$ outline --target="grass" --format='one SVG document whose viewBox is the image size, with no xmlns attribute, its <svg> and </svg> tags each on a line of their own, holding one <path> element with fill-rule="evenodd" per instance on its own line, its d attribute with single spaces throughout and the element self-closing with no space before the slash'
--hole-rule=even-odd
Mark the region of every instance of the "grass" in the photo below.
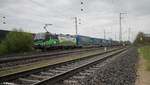
<svg viewBox="0 0 150 85">
<path fill-rule="evenodd" d="M 147 46 L 140 48 L 140 53 L 143 57 L 144 55 L 144 57 L 147 61 L 148 63 L 148 67 L 147 68 L 150 72 L 150 46 Z"/>
</svg>

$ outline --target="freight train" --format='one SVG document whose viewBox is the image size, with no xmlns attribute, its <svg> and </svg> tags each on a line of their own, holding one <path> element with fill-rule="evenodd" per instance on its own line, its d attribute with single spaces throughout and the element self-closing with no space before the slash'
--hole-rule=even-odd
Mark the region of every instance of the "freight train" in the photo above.
<svg viewBox="0 0 150 85">
<path fill-rule="evenodd" d="M 9 32 L 10 31 L 4 30 L 0 30 L 0 43 L 1 43 L 3 39 L 4 41 L 4 39 Z"/>
<path fill-rule="evenodd" d="M 45 33 L 37 33 L 34 38 L 34 40 L 33 47 L 37 49 L 41 49 L 56 48 L 54 49 L 58 48 L 62 48 L 61 49 L 65 48 L 69 48 L 84 47 L 93 47 L 100 46 L 98 47 L 109 46 L 118 46 L 119 44 L 119 42 L 117 41 L 112 40 L 108 40 L 97 38 L 90 37 L 86 36 L 78 35 L 60 34 L 54 34 L 47 32 Z"/>
</svg>

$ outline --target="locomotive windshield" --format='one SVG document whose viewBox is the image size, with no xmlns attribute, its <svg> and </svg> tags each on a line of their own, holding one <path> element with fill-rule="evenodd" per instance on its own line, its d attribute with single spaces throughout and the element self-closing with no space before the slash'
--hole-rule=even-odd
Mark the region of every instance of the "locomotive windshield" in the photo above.
<svg viewBox="0 0 150 85">
<path fill-rule="evenodd" d="M 45 33 L 38 33 L 37 35 L 36 33 L 34 40 L 44 40 L 46 36 Z"/>
</svg>

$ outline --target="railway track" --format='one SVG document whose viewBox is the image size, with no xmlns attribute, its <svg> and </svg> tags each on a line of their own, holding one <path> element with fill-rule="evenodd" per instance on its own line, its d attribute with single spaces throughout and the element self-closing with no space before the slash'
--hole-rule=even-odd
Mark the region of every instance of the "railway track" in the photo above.
<svg viewBox="0 0 150 85">
<path fill-rule="evenodd" d="M 46 61 L 51 59 L 63 57 L 67 57 L 71 55 L 71 56 L 79 54 L 82 54 L 86 52 L 94 51 L 99 50 L 103 50 L 103 48 L 96 48 L 92 49 L 85 49 L 79 50 L 67 51 L 61 52 L 55 53 L 57 52 L 53 53 L 50 53 L 42 54 L 31 56 L 23 56 L 8 58 L 0 58 L 0 71 L 2 71 L 8 69 L 14 68 L 20 66 L 24 66 L 29 65 L 36 64 L 42 61 Z M 116 47 L 119 48 L 121 47 Z"/>
<path fill-rule="evenodd" d="M 54 53 L 48 52 L 41 53 L 37 55 L 38 54 L 32 55 L 24 55 L 26 56 L 22 55 L 18 56 L 19 55 L 15 56 L 10 56 L 6 57 L 8 56 L 0 57 L 0 63 L 12 62 L 18 60 L 30 59 L 39 57 L 43 56 L 41 57 L 46 56 L 44 57 L 48 56 L 52 56 L 64 54 L 72 53 L 84 51 L 96 50 L 100 48 L 95 48 L 93 49 L 81 49 L 75 50 L 71 50 L 67 51 L 69 50 L 65 51 L 51 51 Z"/>
<path fill-rule="evenodd" d="M 76 73 L 88 68 L 99 63 L 100 62 L 104 61 L 113 56 L 118 54 L 123 51 L 127 49 L 125 48 L 122 49 L 105 53 L 100 55 L 100 54 L 93 55 L 84 57 L 79 59 L 71 60 L 66 62 L 62 62 L 57 64 L 44 66 L 39 68 L 31 69 L 23 71 L 10 74 L 6 75 L 0 77 L 2 85 L 47 85 L 53 85 L 59 81 L 69 77 Z M 66 80 L 66 81 L 63 82 L 71 82 Z"/>
<path fill-rule="evenodd" d="M 0 67 L 1 69 L 0 70 L 3 70 L 18 66 L 27 65 L 34 64 L 32 63 L 37 63 L 39 61 L 43 60 L 47 60 L 60 57 L 65 57 L 71 55 L 76 55 L 77 53 L 80 54 L 90 51 L 94 51 L 99 49 L 96 48 L 94 49 L 86 49 L 78 50 L 68 51 L 62 52 L 52 53 L 48 53 L 39 55 L 29 56 L 25 56 L 21 57 L 23 56 L 8 58 L 1 58 L 0 61 Z"/>
</svg>

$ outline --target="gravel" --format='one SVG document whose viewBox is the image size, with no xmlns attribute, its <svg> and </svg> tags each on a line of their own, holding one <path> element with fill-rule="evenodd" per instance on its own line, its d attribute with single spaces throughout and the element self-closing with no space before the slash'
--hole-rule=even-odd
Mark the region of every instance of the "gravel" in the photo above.
<svg viewBox="0 0 150 85">
<path fill-rule="evenodd" d="M 135 64 L 136 66 L 138 59 L 137 47 L 130 47 L 132 48 L 128 49 L 127 53 L 117 57 L 117 58 L 108 63 L 93 74 L 84 80 L 83 79 L 80 83 L 80 85 L 134 85 L 136 78 L 136 68 Z"/>
</svg>

